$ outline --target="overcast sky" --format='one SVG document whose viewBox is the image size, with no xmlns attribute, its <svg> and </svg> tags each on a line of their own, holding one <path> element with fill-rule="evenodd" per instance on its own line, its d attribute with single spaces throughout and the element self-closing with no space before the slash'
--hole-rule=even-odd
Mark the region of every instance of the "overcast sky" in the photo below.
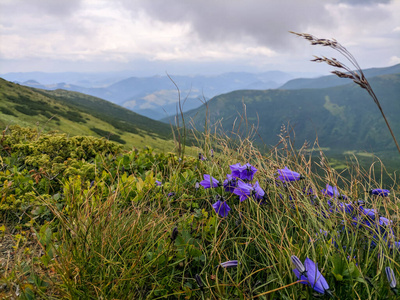
<svg viewBox="0 0 400 300">
<path fill-rule="evenodd" d="M 319 46 L 312 46 L 306 41 L 287 31 L 306 32 L 321 38 L 334 38 L 351 51 L 363 68 L 391 66 L 400 62 L 400 0 L 324 0 L 111 0 L 0 0 L 0 73 L 36 71 L 55 72 L 73 71 L 88 72 L 131 70 L 137 75 L 166 74 L 215 74 L 231 71 L 242 71 L 261 72 L 271 70 L 294 71 L 305 71 L 327 73 L 330 68 L 309 61 L 313 54 L 343 59 L 339 55 Z"/>
</svg>

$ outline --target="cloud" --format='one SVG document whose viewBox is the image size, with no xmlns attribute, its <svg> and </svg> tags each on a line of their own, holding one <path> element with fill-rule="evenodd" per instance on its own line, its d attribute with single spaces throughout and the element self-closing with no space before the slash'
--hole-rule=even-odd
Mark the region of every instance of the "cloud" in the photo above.
<svg viewBox="0 0 400 300">
<path fill-rule="evenodd" d="M 8 13 L 12 13 L 12 15 L 21 14 L 29 14 L 36 15 L 38 19 L 45 15 L 54 15 L 60 17 L 64 16 L 68 16 L 72 14 L 80 8 L 83 0 L 70 0 L 66 1 L 62 0 L 57 1 L 51 0 L 31 0 L 27 1 L 23 0 L 2 0 L 1 7 L 3 11 L 2 14 L 7 15 Z"/>
<path fill-rule="evenodd" d="M 188 1 L 139 1 L 121 0 L 121 2 L 134 16 L 143 11 L 152 17 L 168 24 L 188 24 L 192 30 L 192 34 L 199 38 L 203 43 L 216 43 L 225 41 L 234 42 L 249 42 L 249 38 L 258 45 L 262 45 L 274 50 L 284 50 L 293 43 L 287 32 L 291 30 L 299 31 L 306 30 L 311 26 L 327 27 L 332 26 L 335 21 L 326 9 L 324 1 L 315 0 L 293 1 L 263 1 L 257 0 L 235 1 L 196 0 Z"/>
<path fill-rule="evenodd" d="M 389 65 L 391 65 L 400 64 L 400 57 L 398 56 L 392 56 L 391 58 L 390 56 Z"/>
<path fill-rule="evenodd" d="M 283 0 L 279 1 L 255 0 L 193 0 L 187 1 L 173 0 L 169 1 L 157 0 L 121 0 L 109 1 L 87 0 L 29 0 L 2 0 L 0 6 L 0 59 L 4 61 L 47 61 L 48 65 L 54 62 L 96 62 L 108 65 L 114 63 L 129 68 L 134 62 L 143 61 L 161 64 L 165 70 L 166 63 L 174 64 L 209 63 L 215 66 L 219 63 L 263 68 L 270 65 L 294 64 L 296 60 L 306 61 L 313 54 L 320 55 L 321 50 L 310 46 L 304 41 L 288 33 L 289 30 L 310 33 L 322 38 L 334 38 L 363 58 L 379 52 L 387 58 L 396 55 L 400 22 L 400 1 L 394 1 L 306 0 Z"/>
</svg>

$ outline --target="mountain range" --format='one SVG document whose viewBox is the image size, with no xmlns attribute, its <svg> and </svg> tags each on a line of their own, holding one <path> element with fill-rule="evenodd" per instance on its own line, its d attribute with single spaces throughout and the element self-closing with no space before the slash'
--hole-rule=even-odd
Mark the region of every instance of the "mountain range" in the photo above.
<svg viewBox="0 0 400 300">
<path fill-rule="evenodd" d="M 342 85 L 346 82 L 335 76 L 322 76 L 315 78 L 299 78 L 300 76 L 315 77 L 317 74 L 301 73 L 290 73 L 278 71 L 270 71 L 256 74 L 243 72 L 229 73 L 211 76 L 197 75 L 190 76 L 174 75 L 168 76 L 134 77 L 130 76 L 128 71 L 121 72 L 99 73 L 78 73 L 74 72 L 56 73 L 31 72 L 25 73 L 9 73 L 1 75 L 4 79 L 32 87 L 48 90 L 55 90 L 60 89 L 79 92 L 110 101 L 147 117 L 158 120 L 176 114 L 178 100 L 182 99 L 183 111 L 188 111 L 199 107 L 206 101 L 216 96 L 236 90 L 250 89 L 252 90 L 283 89 L 321 88 Z M 391 67 L 367 69 L 365 71 L 367 78 L 379 75 L 400 73 L 400 64 Z"/>
<path fill-rule="evenodd" d="M 247 125 L 256 126 L 258 136 L 268 145 L 274 145 L 278 142 L 282 124 L 294 129 L 296 136 L 296 146 L 300 146 L 306 141 L 313 142 L 317 136 L 320 146 L 337 151 L 360 150 L 381 151 L 394 149 L 393 142 L 378 109 L 365 91 L 350 81 L 332 76 L 324 76 L 312 79 L 297 79 L 289 81 L 278 89 L 258 90 L 238 90 L 216 96 L 209 100 L 204 99 L 200 107 L 187 111 L 184 115 L 187 120 L 192 120 L 198 130 L 202 128 L 207 113 L 209 118 L 209 124 L 219 123 L 227 131 L 236 130 L 243 131 L 243 125 L 240 129 L 232 127 L 240 125 L 241 117 L 245 111 Z M 172 137 L 169 123 L 174 123 L 171 117 L 162 119 L 167 125 L 153 120 L 110 102 L 88 95 L 63 89 L 49 90 L 26 87 L 2 80 L 0 97 L 1 125 L 39 122 L 43 126 L 69 132 L 70 128 L 74 128 L 74 134 L 96 134 L 112 133 L 112 138 L 119 136 L 126 142 L 134 141 L 134 137 L 125 135 L 142 133 L 142 138 L 149 135 L 165 141 Z M 368 69 L 365 72 L 381 103 L 396 136 L 400 136 L 400 119 L 397 117 L 400 111 L 400 64 L 391 67 Z M 174 81 L 181 91 L 181 99 L 185 100 L 185 84 L 189 84 L 193 78 L 183 76 L 174 78 L 173 83 L 169 77 L 155 76 L 150 78 L 139 78 L 133 77 L 113 83 L 106 88 L 89 88 L 101 94 L 110 94 L 114 97 L 135 93 L 141 94 L 157 89 L 158 97 L 147 94 L 147 100 L 154 103 L 162 95 L 177 93 Z M 223 88 L 234 88 L 236 82 L 243 84 L 254 82 L 254 75 L 247 79 L 245 73 L 231 73 L 218 76 L 220 82 L 224 82 Z M 274 77 L 277 81 L 287 79 L 287 73 L 271 72 L 263 75 L 263 80 Z M 59 111 L 55 110 L 56 105 L 44 105 L 50 101 L 54 101 L 67 107 Z M 210 84 L 208 90 L 219 90 L 216 86 Z M 93 119 L 97 125 L 83 124 Z M 42 97 L 52 99 L 42 103 Z M 326 88 L 316 88 L 324 85 L 331 86 Z M 196 80 L 209 78 L 198 76 Z M 297 89 L 289 88 L 295 85 Z M 171 89 L 166 85 L 173 85 Z M 89 115 L 82 118 L 82 114 Z"/>
<path fill-rule="evenodd" d="M 295 145 L 300 148 L 305 141 L 312 143 L 318 138 L 318 143 L 322 147 L 337 151 L 359 150 L 376 151 L 396 151 L 393 141 L 379 110 L 367 92 L 351 81 L 344 79 L 340 79 L 343 85 L 326 88 L 304 88 L 316 84 L 322 79 L 315 79 L 315 81 L 303 81 L 303 86 L 298 82 L 300 89 L 278 89 L 258 91 L 254 90 L 242 90 L 216 96 L 201 107 L 184 114 L 186 121 L 191 120 L 198 130 L 203 130 L 206 114 L 210 124 L 216 124 L 222 127 L 225 132 L 236 132 L 242 134 L 253 126 L 261 140 L 268 145 L 276 145 L 279 141 L 282 125 L 286 125 L 286 130 L 291 131 L 293 128 L 295 135 Z M 380 75 L 368 79 L 376 94 L 396 136 L 400 139 L 400 72 L 396 74 Z"/>
<path fill-rule="evenodd" d="M 4 79 L 32 87 L 49 90 L 61 89 L 75 91 L 107 100 L 143 115 L 157 120 L 176 113 L 176 105 L 179 99 L 178 88 L 180 93 L 180 99 L 185 100 L 184 111 L 198 107 L 205 101 L 217 95 L 239 89 L 265 89 L 276 88 L 291 79 L 295 78 L 295 74 L 278 71 L 270 71 L 263 73 L 256 74 L 243 72 L 229 73 L 211 76 L 198 75 L 190 76 L 169 75 L 146 77 L 130 77 L 121 79 L 124 73 L 111 73 L 108 77 L 101 73 L 95 76 L 91 74 L 61 73 L 52 74 L 36 72 L 30 73 L 10 73 L 1 75 Z M 62 79 L 66 80 L 60 83 Z"/>
<path fill-rule="evenodd" d="M 335 75 L 330 75 L 328 76 L 323 76 L 316 78 L 298 78 L 290 80 L 283 85 L 278 88 L 281 89 L 291 89 L 317 88 L 315 89 L 331 87 L 342 85 L 347 82 L 340 78 Z M 376 76 L 390 74 L 395 74 L 400 73 L 400 64 L 392 66 L 383 68 L 372 68 L 364 70 L 363 72 L 367 79 Z"/>
</svg>

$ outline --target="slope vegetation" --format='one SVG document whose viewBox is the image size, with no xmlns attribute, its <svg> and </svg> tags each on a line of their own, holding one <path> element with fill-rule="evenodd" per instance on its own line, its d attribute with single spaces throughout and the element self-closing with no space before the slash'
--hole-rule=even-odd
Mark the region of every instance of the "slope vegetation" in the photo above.
<svg viewBox="0 0 400 300">
<path fill-rule="evenodd" d="M 266 144 L 274 145 L 278 142 L 282 124 L 291 126 L 295 131 L 296 145 L 301 146 L 306 140 L 313 142 L 317 135 L 320 147 L 328 147 L 333 150 L 341 151 L 348 150 L 365 150 L 372 151 L 395 150 L 394 143 L 378 109 L 366 91 L 354 84 L 348 84 L 342 86 L 320 89 L 280 90 L 269 90 L 261 91 L 247 90 L 237 91 L 215 97 L 198 109 L 187 113 L 185 118 L 192 118 L 198 130 L 203 126 L 207 108 L 211 124 L 220 120 L 225 131 L 231 130 L 235 124 L 235 131 L 243 132 L 243 125 L 239 130 L 240 116 L 246 109 L 247 125 L 253 125 L 257 127 L 257 133 Z M 395 134 L 400 140 L 400 120 L 398 116 L 400 112 L 400 74 L 378 76 L 370 79 L 370 83 L 378 97 Z"/>
<path fill-rule="evenodd" d="M 4 128 L 9 125 L 34 126 L 43 131 L 58 130 L 73 135 L 88 135 L 104 137 L 124 145 L 128 148 L 147 145 L 161 149 L 172 149 L 171 131 L 169 126 L 140 115 L 104 100 L 75 92 L 71 92 L 62 90 L 48 91 L 26 87 L 0 79 L 0 125 Z"/>
</svg>

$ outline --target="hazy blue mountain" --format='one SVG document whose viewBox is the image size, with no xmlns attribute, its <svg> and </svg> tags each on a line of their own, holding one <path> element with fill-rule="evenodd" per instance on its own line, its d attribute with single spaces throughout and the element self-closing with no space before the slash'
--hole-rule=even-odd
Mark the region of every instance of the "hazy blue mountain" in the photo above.
<svg viewBox="0 0 400 300">
<path fill-rule="evenodd" d="M 329 76 L 324 76 L 316 78 L 298 78 L 290 80 L 283 85 L 278 88 L 281 89 L 292 89 L 315 88 L 322 88 L 338 86 L 343 85 L 348 83 L 348 80 L 340 78 L 335 75 L 327 75 Z M 395 74 L 400 73 L 400 64 L 392 66 L 383 68 L 372 68 L 363 70 L 366 77 L 369 78 L 376 76 L 390 74 Z"/>
<path fill-rule="evenodd" d="M 50 85 L 54 85 L 61 82 L 65 82 L 69 84 L 76 85 L 84 87 L 102 87 L 107 86 L 125 78 L 131 76 L 131 72 L 125 71 L 119 72 L 98 72 L 94 73 L 74 72 L 56 72 L 52 73 L 44 72 L 15 72 L 0 74 L 0 77 L 13 82 L 22 83 L 27 81 L 34 80 L 45 86 Z"/>
<path fill-rule="evenodd" d="M 278 71 L 270 71 L 257 74 L 242 72 L 235 72 L 209 76 L 197 75 L 191 76 L 171 75 L 171 80 L 167 75 L 147 77 L 131 77 L 111 82 L 115 78 L 123 74 L 101 74 L 97 76 L 93 74 L 59 73 L 52 74 L 36 72 L 32 73 L 11 73 L 4 75 L 5 79 L 19 82 L 24 85 L 51 90 L 60 89 L 75 91 L 108 100 L 138 113 L 154 119 L 160 119 L 176 113 L 176 105 L 179 98 L 175 83 L 179 89 L 182 102 L 186 99 L 183 109 L 186 111 L 200 106 L 205 101 L 216 95 L 240 89 L 265 89 L 276 88 L 294 77 L 289 73 Z M 80 86 L 79 82 L 85 83 Z M 50 79 L 54 81 L 49 83 Z"/>
<path fill-rule="evenodd" d="M 306 141 L 314 142 L 317 136 L 321 147 L 328 147 L 334 150 L 349 150 L 354 149 L 375 151 L 380 150 L 394 150 L 395 146 L 379 110 L 366 91 L 348 80 L 348 84 L 329 88 L 315 89 L 281 90 L 282 89 L 257 91 L 253 90 L 242 90 L 220 95 L 213 98 L 199 108 L 185 113 L 186 121 L 193 120 L 198 130 L 202 130 L 207 110 L 208 111 L 210 124 L 214 124 L 220 119 L 225 132 L 237 131 L 243 133 L 254 125 L 257 129 L 257 136 L 268 145 L 274 145 L 278 143 L 282 125 L 289 126 L 289 130 L 294 129 L 296 146 L 300 146 Z M 400 74 L 380 75 L 369 79 L 370 83 L 379 99 L 395 134 L 400 139 Z M 241 116 L 244 112 L 244 105 L 246 109 L 247 121 L 241 120 Z"/>
</svg>

